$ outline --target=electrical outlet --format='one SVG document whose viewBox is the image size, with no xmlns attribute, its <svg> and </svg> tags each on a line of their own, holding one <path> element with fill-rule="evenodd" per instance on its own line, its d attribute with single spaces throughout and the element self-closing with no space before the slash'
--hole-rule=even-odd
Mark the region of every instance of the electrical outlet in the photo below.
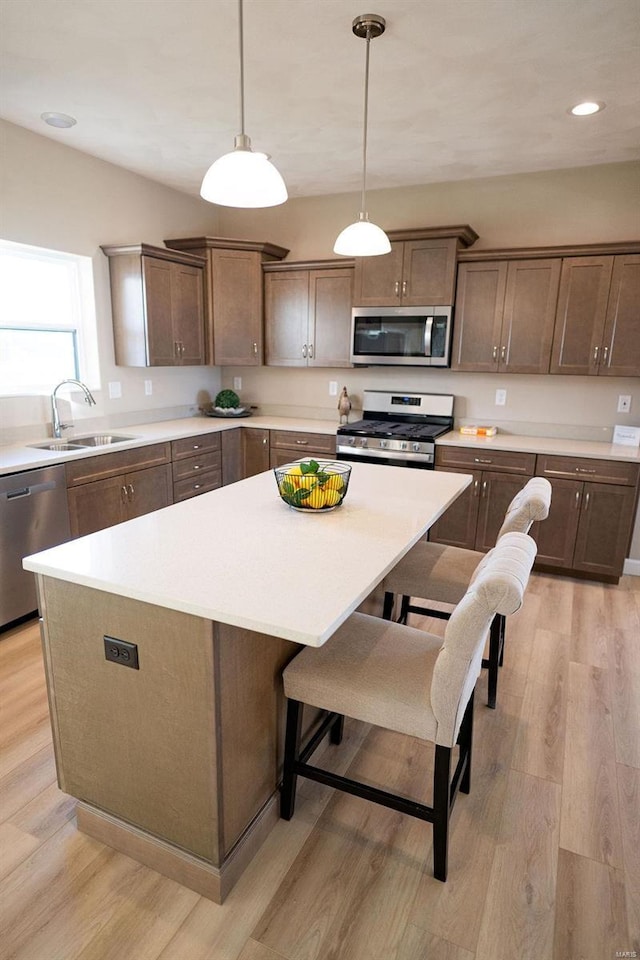
<svg viewBox="0 0 640 960">
<path fill-rule="evenodd" d="M 115 381 L 111 382 L 108 382 L 108 393 L 109 399 L 118 399 L 122 397 L 122 389 L 120 381 Z"/>
<path fill-rule="evenodd" d="M 151 396 L 153 392 L 152 380 L 148 379 L 145 379 L 144 384 L 144 392 L 146 396 Z"/>
<path fill-rule="evenodd" d="M 619 395 L 618 400 L 617 412 L 626 413 L 630 412 L 631 402 L 631 395 Z"/>
<path fill-rule="evenodd" d="M 105 653 L 105 659 L 135 669 L 139 669 L 138 648 L 136 644 L 131 643 L 104 635 L 103 637 Z"/>
<path fill-rule="evenodd" d="M 240 377 L 234 377 L 233 380 L 233 389 L 239 391 L 243 390 L 242 389 L 242 378 Z"/>
<path fill-rule="evenodd" d="M 330 380 L 329 383 L 329 396 L 333 396 L 333 397 L 337 396 L 338 392 L 338 381 Z"/>
<path fill-rule="evenodd" d="M 506 403 L 507 391 L 504 389 L 497 389 L 495 396 L 495 405 L 505 405 Z"/>
</svg>

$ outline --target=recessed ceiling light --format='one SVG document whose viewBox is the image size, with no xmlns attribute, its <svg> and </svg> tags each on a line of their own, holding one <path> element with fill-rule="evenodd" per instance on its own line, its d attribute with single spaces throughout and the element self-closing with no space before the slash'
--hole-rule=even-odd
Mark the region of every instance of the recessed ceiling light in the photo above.
<svg viewBox="0 0 640 960">
<path fill-rule="evenodd" d="M 68 128 L 73 126 L 78 122 L 74 117 L 64 114 L 56 112 L 46 112 L 41 114 L 41 118 L 48 124 L 57 128 Z"/>
<path fill-rule="evenodd" d="M 586 101 L 575 105 L 568 110 L 569 113 L 575 116 L 587 116 L 592 115 L 601 111 L 605 108 L 604 102 Z"/>
</svg>

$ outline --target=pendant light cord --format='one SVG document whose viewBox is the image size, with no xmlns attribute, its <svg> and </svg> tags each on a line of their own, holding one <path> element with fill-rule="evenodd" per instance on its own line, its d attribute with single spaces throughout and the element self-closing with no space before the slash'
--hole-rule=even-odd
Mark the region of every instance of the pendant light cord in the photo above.
<svg viewBox="0 0 640 960">
<path fill-rule="evenodd" d="M 240 133 L 244 138 L 245 130 L 244 99 L 244 63 L 243 40 L 243 0 L 238 0 L 239 43 L 240 77 Z"/>
<path fill-rule="evenodd" d="M 369 62 L 371 31 L 371 27 L 368 25 L 366 33 L 366 53 L 365 76 L 364 107 L 363 140 L 363 158 L 362 162 L 363 170 L 361 204 L 361 220 L 366 213 L 366 180 L 367 158 L 367 140 L 368 118 L 368 97 L 369 75 Z"/>
</svg>

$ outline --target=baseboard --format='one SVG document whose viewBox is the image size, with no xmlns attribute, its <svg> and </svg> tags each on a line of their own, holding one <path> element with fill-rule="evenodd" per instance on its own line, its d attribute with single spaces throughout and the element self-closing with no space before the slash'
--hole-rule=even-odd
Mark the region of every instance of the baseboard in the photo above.
<svg viewBox="0 0 640 960">
<path fill-rule="evenodd" d="M 625 560 L 623 568 L 623 574 L 625 575 L 640 576 L 640 560 L 632 559 L 628 559 Z"/>
<path fill-rule="evenodd" d="M 221 904 L 279 819 L 279 794 L 275 793 L 268 801 L 220 867 L 215 866 L 83 801 L 78 801 L 76 806 L 77 824 L 79 830 L 203 896 L 217 903 Z"/>
</svg>

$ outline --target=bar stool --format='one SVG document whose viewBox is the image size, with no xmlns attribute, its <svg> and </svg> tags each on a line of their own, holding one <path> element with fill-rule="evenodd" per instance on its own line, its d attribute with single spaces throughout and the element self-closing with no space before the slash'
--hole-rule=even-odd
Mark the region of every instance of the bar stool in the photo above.
<svg viewBox="0 0 640 960">
<path fill-rule="evenodd" d="M 411 604 L 411 597 L 420 597 L 429 601 L 454 606 L 464 596 L 475 569 L 485 554 L 478 551 L 443 545 L 422 540 L 393 568 L 382 583 L 385 592 L 383 618 L 390 619 L 395 595 L 402 596 L 399 623 L 406 623 L 409 612 L 447 620 L 452 613 L 431 607 Z M 545 478 L 533 477 L 516 495 L 509 506 L 496 541 L 509 532 L 528 533 L 534 521 L 541 521 L 548 516 L 551 500 L 551 484 Z M 491 626 L 489 641 L 489 655 L 482 665 L 488 668 L 488 706 L 495 710 L 497 692 L 498 670 L 503 660 L 505 632 L 505 616 L 498 614 Z"/>
<path fill-rule="evenodd" d="M 283 670 L 284 690 L 288 698 L 281 817 L 289 821 L 294 813 L 297 776 L 308 778 L 432 823 L 434 877 L 446 881 L 450 814 L 458 791 L 470 792 L 473 721 L 473 691 L 481 669 L 482 654 L 489 626 L 496 613 L 507 615 L 520 608 L 536 552 L 536 544 L 527 534 L 509 533 L 488 553 L 470 588 L 452 612 L 443 638 L 395 622 L 354 613 L 321 648 L 306 648 Z M 341 742 L 343 715 L 436 744 L 432 806 L 326 771 L 307 762 L 327 731 L 335 744 Z M 302 706 L 306 703 L 328 711 L 327 718 L 305 746 L 301 747 Z M 452 754 L 457 743 L 460 749 L 452 776 Z"/>
</svg>

